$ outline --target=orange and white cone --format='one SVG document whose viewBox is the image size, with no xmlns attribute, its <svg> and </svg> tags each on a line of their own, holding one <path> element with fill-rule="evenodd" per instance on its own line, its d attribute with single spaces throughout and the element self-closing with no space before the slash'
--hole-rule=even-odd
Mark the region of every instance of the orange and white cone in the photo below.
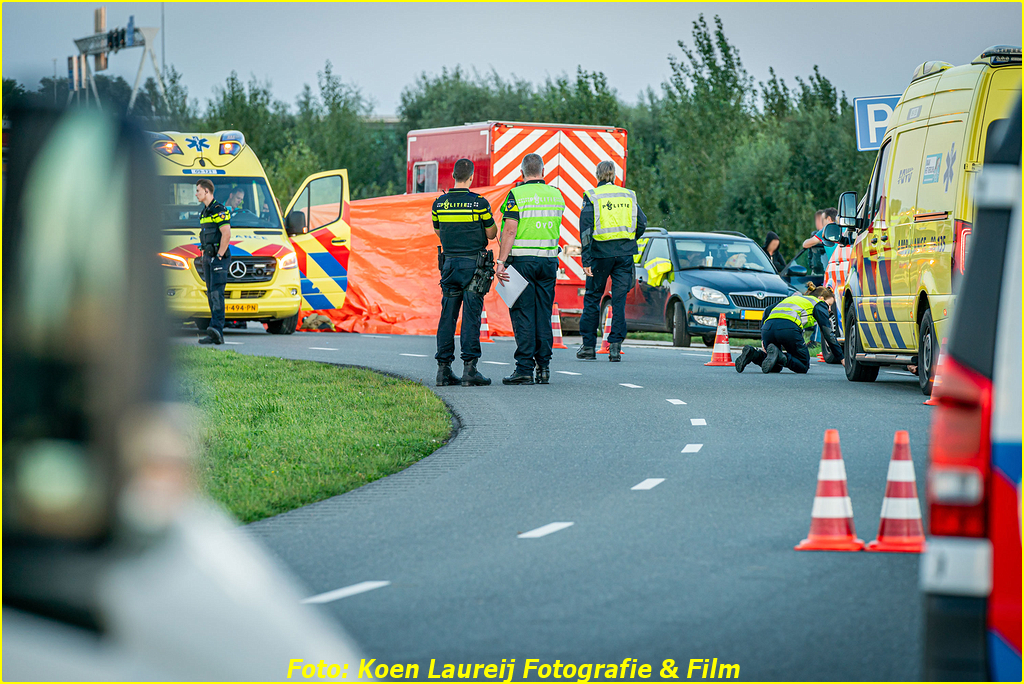
<svg viewBox="0 0 1024 684">
<path fill-rule="evenodd" d="M 611 330 L 612 308 L 608 307 L 602 337 L 601 347 L 597 352 L 597 354 L 608 354 L 610 347 L 609 338 Z"/>
<path fill-rule="evenodd" d="M 851 500 L 848 494 L 845 467 L 841 453 L 838 431 L 830 428 L 825 433 L 822 455 L 819 465 L 817 489 L 812 509 L 812 519 L 808 537 L 801 541 L 794 549 L 799 550 L 860 551 L 864 546 L 864 542 L 856 537 L 854 526 Z"/>
<path fill-rule="evenodd" d="M 915 472 L 910 452 L 908 432 L 900 430 L 895 433 L 892 456 L 889 464 L 885 496 L 882 503 L 881 518 L 877 538 L 867 544 L 866 550 L 884 552 L 922 553 L 925 543 L 922 519 L 917 492 Z"/>
<path fill-rule="evenodd" d="M 923 402 L 924 405 L 933 406 L 939 404 L 936 391 L 942 384 L 941 377 L 942 368 L 945 361 L 945 339 L 940 347 L 939 354 L 936 363 L 935 376 L 933 380 L 932 390 L 928 399 Z"/>
<path fill-rule="evenodd" d="M 826 362 L 824 358 L 823 353 L 819 352 L 817 356 L 817 361 L 822 363 Z"/>
<path fill-rule="evenodd" d="M 553 337 L 553 341 L 552 348 L 557 349 L 567 349 L 567 347 L 564 343 L 560 321 L 560 313 L 556 302 L 553 306 L 551 317 L 551 322 Z"/>
<path fill-rule="evenodd" d="M 729 344 L 728 333 L 725 314 L 720 314 L 711 361 L 704 364 L 706 366 L 727 366 L 731 367 L 735 365 L 731 355 Z"/>
<path fill-rule="evenodd" d="M 490 336 L 487 318 L 486 309 L 482 308 L 481 314 L 480 337 L 480 343 L 494 343 L 494 340 Z"/>
</svg>

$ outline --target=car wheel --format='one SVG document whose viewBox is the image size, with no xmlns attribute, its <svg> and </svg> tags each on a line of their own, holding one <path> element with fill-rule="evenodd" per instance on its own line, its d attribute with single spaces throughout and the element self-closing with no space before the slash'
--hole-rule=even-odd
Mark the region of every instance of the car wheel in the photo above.
<svg viewBox="0 0 1024 684">
<path fill-rule="evenodd" d="M 702 336 L 702 341 L 705 346 L 711 348 L 713 347 L 716 339 L 716 334 L 706 334 Z"/>
<path fill-rule="evenodd" d="M 289 335 L 295 332 L 298 324 L 298 312 L 290 317 L 283 319 L 269 321 L 267 325 L 267 331 L 272 334 L 282 334 Z"/>
<path fill-rule="evenodd" d="M 210 322 L 210 318 L 195 318 L 194 321 L 196 326 L 199 331 L 205 331 L 209 326 Z"/>
<path fill-rule="evenodd" d="M 930 396 L 932 392 L 939 347 L 930 310 L 926 310 L 922 318 L 919 328 L 918 375 L 920 388 L 924 395 Z"/>
<path fill-rule="evenodd" d="M 680 347 L 690 347 L 691 343 L 691 337 L 687 329 L 685 315 L 682 302 L 676 301 L 673 305 L 672 326 L 671 324 L 673 346 Z"/>
<path fill-rule="evenodd" d="M 855 305 L 851 303 L 846 315 L 845 357 L 844 366 L 847 379 L 853 382 L 872 382 L 876 379 L 880 370 L 879 366 L 870 366 L 856 360 L 856 355 L 862 351 L 857 324 Z"/>
</svg>

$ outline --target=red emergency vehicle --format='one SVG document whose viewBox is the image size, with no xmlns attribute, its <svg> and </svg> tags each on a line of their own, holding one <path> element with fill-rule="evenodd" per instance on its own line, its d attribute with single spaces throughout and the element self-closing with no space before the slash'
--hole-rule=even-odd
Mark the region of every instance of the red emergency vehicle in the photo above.
<svg viewBox="0 0 1024 684">
<path fill-rule="evenodd" d="M 585 280 L 580 257 L 579 216 L 584 192 L 596 186 L 595 168 L 600 161 L 611 160 L 616 164 L 616 183 L 622 185 L 625 179 L 627 151 L 627 130 L 608 126 L 489 121 L 458 126 L 409 131 L 407 139 L 407 194 L 445 192 L 453 186 L 452 173 L 455 162 L 462 157 L 472 160 L 475 168 L 474 187 L 510 185 L 521 179 L 519 169 L 523 157 L 529 153 L 541 154 L 545 165 L 545 181 L 561 190 L 568 208 L 562 219 L 560 264 L 555 296 L 562 318 L 562 329 L 577 330 L 582 309 Z"/>
</svg>

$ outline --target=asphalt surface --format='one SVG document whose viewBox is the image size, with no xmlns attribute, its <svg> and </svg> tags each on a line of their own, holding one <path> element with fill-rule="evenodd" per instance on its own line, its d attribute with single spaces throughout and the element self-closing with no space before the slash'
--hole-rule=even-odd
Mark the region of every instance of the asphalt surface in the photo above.
<svg viewBox="0 0 1024 684">
<path fill-rule="evenodd" d="M 849 383 L 840 367 L 814 362 L 807 376 L 705 367 L 711 351 L 703 347 L 626 346 L 622 363 L 576 361 L 573 348 L 555 351 L 550 386 L 505 387 L 499 378 L 512 370 L 513 341 L 504 338 L 485 345 L 480 369 L 495 382 L 484 388 L 435 388 L 432 337 L 302 333 L 277 337 L 253 330 L 227 332 L 228 348 L 241 353 L 365 366 L 419 380 L 434 389 L 457 415 L 458 433 L 446 446 L 405 471 L 347 494 L 254 524 L 245 528 L 290 567 L 315 595 L 375 580 L 391 584 L 321 604 L 378 663 L 420 663 L 422 679 L 432 658 L 441 664 L 534 659 L 552 663 L 621 662 L 625 657 L 652 664 L 655 679 L 665 658 L 684 666 L 693 657 L 740 664 L 742 680 L 919 680 L 922 604 L 917 589 L 918 555 L 795 551 L 792 547 L 807 534 L 824 430 L 839 429 L 858 536 L 868 541 L 876 537 L 894 431 L 908 429 L 922 501 L 930 413 L 913 377 L 884 369 L 875 383 Z M 545 536 L 521 539 L 517 535 L 557 522 L 574 524 Z M 649 478 L 665 478 L 650 489 L 631 489 Z"/>
</svg>

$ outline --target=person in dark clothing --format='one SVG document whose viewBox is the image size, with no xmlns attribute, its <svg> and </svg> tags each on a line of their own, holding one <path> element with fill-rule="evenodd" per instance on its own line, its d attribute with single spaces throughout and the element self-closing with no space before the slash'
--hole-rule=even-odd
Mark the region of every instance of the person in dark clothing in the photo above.
<svg viewBox="0 0 1024 684">
<path fill-rule="evenodd" d="M 492 216 L 490 206 L 485 198 L 469 190 L 473 177 L 474 167 L 470 159 L 459 159 L 453 169 L 454 187 L 436 199 L 432 206 L 432 224 L 442 244 L 441 275 L 442 304 L 436 336 L 437 350 L 435 357 L 438 364 L 436 385 L 486 386 L 491 381 L 478 372 L 477 365 L 481 355 L 479 336 L 484 295 L 467 289 L 477 269 L 477 258 L 486 249 L 488 241 L 496 236 L 497 228 Z M 463 309 L 460 343 L 464 369 L 462 378 L 455 375 L 451 369 L 455 349 L 454 336 L 461 308 Z"/>
<path fill-rule="evenodd" d="M 794 294 L 764 311 L 765 319 L 761 330 L 762 348 L 746 346 L 735 362 L 736 371 L 742 373 L 745 367 L 751 363 L 759 363 L 763 373 L 780 372 L 784 366 L 796 373 L 803 374 L 808 372 L 810 357 L 802 330 L 818 325 L 824 345 L 828 346 L 830 353 L 842 363 L 843 351 L 833 332 L 828 309 L 834 303 L 835 297 L 831 289 L 808 283 L 806 294 Z"/>
<path fill-rule="evenodd" d="M 231 230 L 230 223 L 231 215 L 229 210 L 222 204 L 214 199 L 214 183 L 206 178 L 197 180 L 195 194 L 196 198 L 203 206 L 199 219 L 200 225 L 200 239 L 202 254 L 203 280 L 206 286 L 208 301 L 211 313 L 210 322 L 204 334 L 199 340 L 200 344 L 224 344 L 223 331 L 225 324 L 225 294 L 231 261 L 230 248 Z"/>
<path fill-rule="evenodd" d="M 779 252 L 780 242 L 779 236 L 774 231 L 769 231 L 765 238 L 763 249 L 768 256 L 777 273 L 781 273 L 784 269 L 786 265 L 786 261 Z"/>
<path fill-rule="evenodd" d="M 611 277 L 612 324 L 609 336 L 609 362 L 621 361 L 621 344 L 627 333 L 625 318 L 625 301 L 634 279 L 634 256 L 637 252 L 637 241 L 645 232 L 648 220 L 639 206 L 634 191 L 615 186 L 615 164 L 611 161 L 601 161 L 596 168 L 597 187 L 585 193 L 582 204 L 580 218 L 581 255 L 586 281 L 583 312 L 580 321 L 580 330 L 583 341 L 577 352 L 577 359 L 595 360 L 599 309 L 607 280 Z"/>
</svg>

